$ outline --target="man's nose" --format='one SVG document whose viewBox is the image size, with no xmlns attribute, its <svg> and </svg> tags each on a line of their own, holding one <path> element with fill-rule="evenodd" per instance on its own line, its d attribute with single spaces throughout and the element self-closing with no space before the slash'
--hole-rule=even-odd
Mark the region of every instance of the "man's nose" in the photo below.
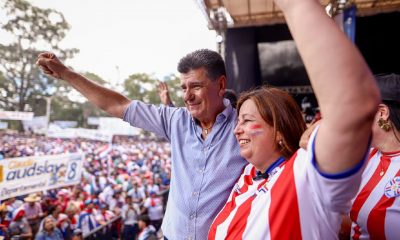
<svg viewBox="0 0 400 240">
<path fill-rule="evenodd" d="M 191 90 L 187 89 L 184 93 L 184 101 L 190 100 L 193 96 Z"/>
</svg>

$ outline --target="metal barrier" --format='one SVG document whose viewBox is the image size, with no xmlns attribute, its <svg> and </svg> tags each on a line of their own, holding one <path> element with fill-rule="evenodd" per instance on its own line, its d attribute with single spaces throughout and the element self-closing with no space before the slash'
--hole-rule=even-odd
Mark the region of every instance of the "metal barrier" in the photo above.
<svg viewBox="0 0 400 240">
<path fill-rule="evenodd" d="M 116 221 L 122 218 L 119 216 L 114 218 L 105 224 L 97 227 L 88 233 L 83 235 L 83 238 L 86 239 L 102 239 L 111 240 L 110 236 L 104 236 L 104 234 L 98 232 L 100 231 L 112 224 Z"/>
</svg>

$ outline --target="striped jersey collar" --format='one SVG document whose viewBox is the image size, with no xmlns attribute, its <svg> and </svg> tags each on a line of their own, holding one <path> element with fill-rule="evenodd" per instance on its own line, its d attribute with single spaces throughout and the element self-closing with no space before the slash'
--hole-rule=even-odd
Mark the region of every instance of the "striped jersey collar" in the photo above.
<svg viewBox="0 0 400 240">
<path fill-rule="evenodd" d="M 274 163 L 270 165 L 264 173 L 263 173 L 260 171 L 256 171 L 256 176 L 253 177 L 254 182 L 255 181 L 263 179 L 267 179 L 272 171 L 277 167 L 283 163 L 286 159 L 282 156 L 281 157 L 277 159 Z"/>
</svg>

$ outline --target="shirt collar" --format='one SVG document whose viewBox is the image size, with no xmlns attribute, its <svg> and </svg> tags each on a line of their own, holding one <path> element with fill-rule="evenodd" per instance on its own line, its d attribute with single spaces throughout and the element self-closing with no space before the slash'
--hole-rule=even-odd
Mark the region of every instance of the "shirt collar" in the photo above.
<svg viewBox="0 0 400 240">
<path fill-rule="evenodd" d="M 285 158 L 282 156 L 281 156 L 272 164 L 268 167 L 266 171 L 263 173 L 260 171 L 256 171 L 256 176 L 253 177 L 253 180 L 267 179 L 270 175 L 273 170 L 280 165 L 285 161 Z"/>
</svg>

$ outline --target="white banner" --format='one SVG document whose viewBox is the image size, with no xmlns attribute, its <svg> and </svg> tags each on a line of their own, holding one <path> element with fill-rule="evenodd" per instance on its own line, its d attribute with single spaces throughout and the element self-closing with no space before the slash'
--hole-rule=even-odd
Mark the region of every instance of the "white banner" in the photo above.
<svg viewBox="0 0 400 240">
<path fill-rule="evenodd" d="M 74 153 L 76 154 L 68 154 L 32 157 L 13 158 L 1 160 L 0 163 L 0 200 L 50 189 L 58 188 L 66 186 L 80 183 L 83 167 L 84 154 Z"/>
<path fill-rule="evenodd" d="M 110 133 L 105 131 L 101 131 L 96 129 L 90 129 L 78 128 L 80 129 L 76 132 L 78 137 L 88 139 L 106 142 L 111 142 L 113 137 L 113 134 Z"/>
<path fill-rule="evenodd" d="M 35 117 L 31 120 L 25 120 L 21 123 L 23 123 L 24 130 L 38 134 L 45 134 L 47 129 L 47 120 L 48 120 L 46 116 L 37 116 L 39 117 Z"/>
<path fill-rule="evenodd" d="M 8 123 L 6 122 L 0 122 L 0 129 L 7 129 L 8 127 Z"/>
<path fill-rule="evenodd" d="M 99 117 L 88 117 L 87 122 L 89 125 L 99 125 Z"/>
<path fill-rule="evenodd" d="M 55 121 L 52 123 L 60 127 L 61 128 L 65 129 L 66 128 L 75 128 L 78 124 L 78 122 L 76 121 Z"/>
<path fill-rule="evenodd" d="M 96 129 L 74 128 L 66 128 L 64 129 L 54 124 L 50 124 L 49 129 L 47 135 L 48 137 L 57 138 L 82 138 L 106 142 L 111 142 L 113 137 L 113 134 L 107 131 L 103 131 Z"/>
<path fill-rule="evenodd" d="M 0 119 L 11 120 L 32 120 L 34 113 L 32 112 L 27 112 L 9 111 L 0 111 Z"/>
<path fill-rule="evenodd" d="M 130 126 L 130 124 L 126 122 L 119 118 L 105 117 L 100 117 L 99 120 L 99 125 L 98 129 L 102 131 L 105 131 L 113 134 L 114 135 L 138 135 L 140 134 L 140 130 L 141 129 Z"/>
<path fill-rule="evenodd" d="M 78 137 L 76 135 L 76 133 L 77 129 L 72 128 L 64 129 L 63 129 L 58 126 L 54 124 L 50 124 L 49 127 L 47 134 L 47 137 L 54 138 L 67 138 L 69 139 Z"/>
</svg>

